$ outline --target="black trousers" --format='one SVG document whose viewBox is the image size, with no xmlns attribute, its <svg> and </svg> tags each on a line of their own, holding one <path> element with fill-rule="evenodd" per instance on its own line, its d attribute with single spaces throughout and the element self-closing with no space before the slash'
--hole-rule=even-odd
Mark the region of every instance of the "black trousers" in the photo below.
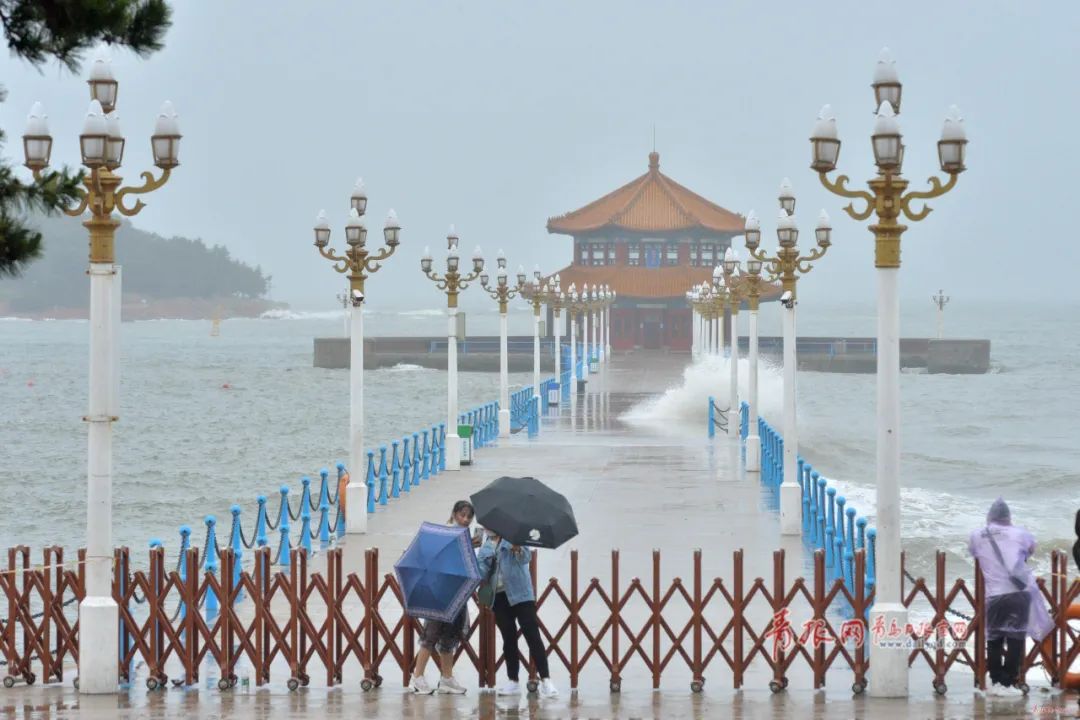
<svg viewBox="0 0 1080 720">
<path fill-rule="evenodd" d="M 539 628 L 536 611 L 536 605 L 534 600 L 511 606 L 504 591 L 496 594 L 493 606 L 496 624 L 500 631 L 503 641 L 503 650 L 508 679 L 513 682 L 517 682 L 519 678 L 520 658 L 517 646 L 517 628 L 520 626 L 539 676 L 541 679 L 550 677 L 547 657 Z"/>
<path fill-rule="evenodd" d="M 1020 669 L 1026 642 L 1026 634 L 1021 628 L 1026 627 L 1030 601 L 1029 595 L 1025 592 L 1015 592 L 988 599 L 987 616 L 987 644 L 988 668 L 991 681 L 1006 686 L 1011 686 L 1019 682 Z"/>
</svg>

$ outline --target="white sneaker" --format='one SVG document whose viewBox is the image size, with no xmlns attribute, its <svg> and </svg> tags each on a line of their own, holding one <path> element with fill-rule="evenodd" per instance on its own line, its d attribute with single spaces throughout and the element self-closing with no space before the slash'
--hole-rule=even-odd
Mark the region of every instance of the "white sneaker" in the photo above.
<svg viewBox="0 0 1080 720">
<path fill-rule="evenodd" d="M 497 693 L 498 696 L 509 696 L 520 695 L 520 686 L 518 682 L 514 681 L 509 681 L 498 688 Z"/>
<path fill-rule="evenodd" d="M 440 694 L 450 694 L 457 695 L 466 694 L 466 689 L 453 677 L 448 678 L 440 678 L 437 688 L 437 692 Z"/>
<path fill-rule="evenodd" d="M 414 676 L 411 678 L 410 688 L 414 694 L 431 695 L 434 691 L 424 676 Z"/>
<path fill-rule="evenodd" d="M 559 692 L 550 679 L 543 679 L 540 684 L 539 689 L 539 694 L 541 698 L 553 698 L 558 697 Z"/>
<path fill-rule="evenodd" d="M 1023 692 L 1018 688 L 1010 686 L 1006 686 L 998 683 L 993 683 L 987 694 L 995 697 L 1006 698 L 1019 698 L 1023 697 Z"/>
</svg>

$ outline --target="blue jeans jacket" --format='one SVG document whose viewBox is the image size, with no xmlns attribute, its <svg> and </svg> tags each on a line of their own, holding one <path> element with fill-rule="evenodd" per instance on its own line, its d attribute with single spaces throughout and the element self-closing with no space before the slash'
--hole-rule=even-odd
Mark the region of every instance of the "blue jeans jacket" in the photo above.
<svg viewBox="0 0 1080 720">
<path fill-rule="evenodd" d="M 499 541 L 498 548 L 489 538 L 478 551 L 478 561 L 482 577 L 487 578 L 492 569 L 492 564 L 498 556 L 497 566 L 503 577 L 504 591 L 511 606 L 536 600 L 529 569 L 532 552 L 529 547 L 522 547 L 520 554 L 514 554 L 511 550 L 512 545 L 504 540 Z M 497 579 L 493 574 L 491 583 L 497 583 Z"/>
</svg>

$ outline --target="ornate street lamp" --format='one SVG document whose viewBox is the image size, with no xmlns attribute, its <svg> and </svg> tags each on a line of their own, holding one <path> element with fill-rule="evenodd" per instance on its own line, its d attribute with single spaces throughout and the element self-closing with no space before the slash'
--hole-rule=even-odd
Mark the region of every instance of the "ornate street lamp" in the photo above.
<svg viewBox="0 0 1080 720">
<path fill-rule="evenodd" d="M 749 369 L 749 395 L 748 432 L 746 442 L 746 468 L 748 472 L 760 472 L 760 437 L 758 431 L 758 355 L 759 339 L 758 322 L 762 265 L 762 260 L 752 257 L 746 263 L 747 273 L 744 277 L 745 287 L 750 313 L 749 330 L 749 351 L 748 355 Z M 750 233 L 752 228 L 761 236 L 757 217 L 749 214 L 746 221 L 746 233 Z"/>
<path fill-rule="evenodd" d="M 748 215 L 744 231 L 746 245 L 752 259 L 762 262 L 765 270 L 772 276 L 780 280 L 782 287 L 781 303 L 784 309 L 783 324 L 784 407 L 783 420 L 783 462 L 784 474 L 780 489 L 781 533 L 787 535 L 801 534 L 802 516 L 802 492 L 797 478 L 798 436 L 796 401 L 796 376 L 797 372 L 795 318 L 797 279 L 811 271 L 813 262 L 824 256 L 831 243 L 831 227 L 823 210 L 814 233 L 818 245 L 807 255 L 801 255 L 797 245 L 799 230 L 794 217 L 784 209 L 786 204 L 785 191 L 790 194 L 789 186 L 781 188 L 779 213 L 776 230 L 779 247 L 772 256 L 760 249 L 761 231 L 756 215 L 751 211 Z"/>
<path fill-rule="evenodd" d="M 901 595 L 900 485 L 899 320 L 898 275 L 900 264 L 900 240 L 907 226 L 898 222 L 901 215 L 914 222 L 924 219 L 932 209 L 926 204 L 914 208 L 913 203 L 939 197 L 952 189 L 963 171 L 967 140 L 959 112 L 953 107 L 946 118 L 938 145 L 939 163 L 948 180 L 931 177 L 928 191 L 907 191 L 908 181 L 902 175 L 904 146 L 898 120 L 902 87 L 892 59 L 884 49 L 875 71 L 873 85 L 877 114 L 871 139 L 877 170 L 876 176 L 867 183 L 869 190 L 848 190 L 846 174 L 830 180 L 827 174 L 835 170 L 840 144 L 828 105 L 820 114 L 811 137 L 812 151 L 811 167 L 829 192 L 853 200 L 844 209 L 850 217 L 861 222 L 877 216 L 869 228 L 874 237 L 878 303 L 877 352 L 877 444 L 875 580 L 875 602 L 868 622 L 897 623 L 904 628 L 908 614 Z M 870 647 L 870 663 L 875 669 L 870 678 L 870 694 L 877 696 L 906 696 L 908 692 L 908 650 L 876 643 Z"/>
<path fill-rule="evenodd" d="M 330 261 L 336 272 L 347 275 L 349 290 L 345 300 L 349 305 L 350 370 L 349 482 L 346 487 L 345 501 L 346 533 L 358 534 L 367 532 L 367 497 L 369 490 L 366 485 L 364 415 L 364 339 L 363 306 L 365 299 L 365 280 L 381 268 L 381 263 L 393 255 L 400 242 L 401 226 L 393 209 L 389 210 L 383 229 L 384 248 L 374 252 L 367 248 L 367 229 L 363 219 L 367 206 L 367 198 L 362 180 L 358 180 L 350 197 L 350 208 L 344 229 L 346 246 L 340 255 L 330 246 L 331 230 L 325 211 L 319 211 L 313 231 L 315 246 L 322 257 Z"/>
<path fill-rule="evenodd" d="M 162 106 L 151 140 L 155 164 L 162 172 L 156 179 L 151 171 L 142 173 L 142 185 L 122 187 L 122 178 L 114 173 L 122 164 L 124 141 L 114 112 L 118 85 L 107 58 L 95 60 L 89 79 L 91 101 L 79 140 L 81 160 L 86 169 L 78 204 L 63 211 L 70 217 L 90 216 L 82 221 L 89 234 L 90 312 L 89 413 L 83 418 L 88 424 L 88 455 L 85 596 L 79 606 L 80 647 L 79 664 L 80 692 L 84 694 L 116 693 L 118 684 L 117 645 L 119 634 L 119 612 L 112 593 L 113 564 L 112 511 L 112 425 L 118 418 L 118 373 L 121 287 L 120 266 L 115 264 L 115 233 L 120 224 L 113 211 L 129 218 L 139 213 L 145 204 L 137 197 L 155 191 L 166 183 L 177 165 L 180 135 L 175 111 L 168 101 Z M 42 103 L 33 104 L 23 137 L 24 164 L 40 182 L 49 166 L 53 142 Z"/>
<path fill-rule="evenodd" d="M 421 270 L 447 297 L 448 321 L 448 379 L 447 424 L 445 444 L 446 470 L 459 471 L 462 447 L 457 431 L 458 422 L 457 353 L 456 321 L 458 309 L 458 295 L 480 276 L 484 268 L 484 262 L 479 246 L 472 256 L 472 272 L 464 274 L 460 271 L 459 239 L 452 225 L 447 240 L 446 272 L 441 275 L 433 269 L 433 259 L 427 247 L 421 260 Z"/>
<path fill-rule="evenodd" d="M 730 409 L 735 414 L 728 417 L 739 418 L 740 408 L 738 386 L 738 360 L 739 356 L 738 345 L 738 314 L 745 292 L 741 274 L 741 264 L 737 257 L 733 248 L 727 247 L 722 265 L 723 269 L 724 284 L 727 290 L 728 305 L 730 321 L 729 387 Z M 734 439 L 740 439 L 738 430 L 729 433 Z M 738 421 L 733 427 L 729 422 L 729 428 L 738 428 Z"/>
<path fill-rule="evenodd" d="M 511 434 L 509 389 L 508 380 L 508 351 L 507 347 L 508 319 L 508 302 L 522 292 L 526 283 L 526 277 L 523 268 L 519 268 L 515 285 L 510 285 L 506 268 L 507 263 L 505 255 L 500 248 L 497 258 L 496 282 L 494 286 L 489 285 L 490 278 L 487 272 L 481 273 L 480 278 L 481 285 L 491 298 L 498 302 L 500 322 L 500 387 L 499 438 L 509 438 Z"/>
</svg>

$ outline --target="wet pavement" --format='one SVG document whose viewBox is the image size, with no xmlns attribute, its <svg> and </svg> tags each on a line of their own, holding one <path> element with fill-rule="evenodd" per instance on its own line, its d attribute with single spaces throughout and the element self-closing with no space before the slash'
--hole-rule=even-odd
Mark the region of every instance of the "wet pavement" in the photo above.
<svg viewBox="0 0 1080 720">
<path fill-rule="evenodd" d="M 566 496 L 575 508 L 581 534 L 561 549 L 538 553 L 538 577 L 541 588 L 554 576 L 567 583 L 571 551 L 578 550 L 581 583 L 595 576 L 605 583 L 611 575 L 613 549 L 620 550 L 620 572 L 625 582 L 639 576 L 647 586 L 653 574 L 654 549 L 660 550 L 660 574 L 666 589 L 675 577 L 689 578 L 694 550 L 701 549 L 704 577 L 731 577 L 733 550 L 744 549 L 748 582 L 757 576 L 772 577 L 774 550 L 784 548 L 786 577 L 809 575 L 809 556 L 798 539 L 781 539 L 773 494 L 763 489 L 757 477 L 743 473 L 738 442 L 721 435 L 709 441 L 704 424 L 640 423 L 623 417 L 631 408 L 677 383 L 686 358 L 629 354 L 589 381 L 587 394 L 545 414 L 539 436 L 530 440 L 523 432 L 477 453 L 473 466 L 434 477 L 370 516 L 368 535 L 350 537 L 344 545 L 344 570 L 360 574 L 364 549 L 380 548 L 380 573 L 388 573 L 422 521 L 445 522 L 453 504 L 501 475 L 534 475 Z M 418 697 L 406 693 L 401 672 L 389 657 L 381 668 L 386 684 L 367 694 L 359 689 L 360 667 L 347 668 L 340 688 L 319 687 L 326 674 L 316 665 L 309 669 L 313 685 L 291 694 L 283 686 L 289 670 L 275 666 L 268 686 L 217 691 L 215 667 L 204 664 L 200 687 L 154 692 L 144 690 L 138 668 L 133 689 L 108 697 L 79 697 L 68 683 L 0 690 L 0 717 L 173 718 L 399 717 L 408 718 L 670 718 L 871 717 L 877 720 L 896 718 L 1009 717 L 1075 717 L 1075 696 L 1053 696 L 1038 687 L 1027 700 L 988 699 L 970 690 L 970 674 L 949 673 L 950 691 L 944 699 L 932 695 L 930 674 L 918 667 L 912 671 L 912 697 L 906 703 L 851 696 L 851 672 L 843 668 L 828 672 L 828 692 L 813 692 L 811 676 L 797 665 L 789 672 L 790 690 L 773 696 L 767 689 L 770 671 L 763 661 L 746 672 L 744 691 L 734 691 L 731 672 L 717 656 L 707 671 L 705 693 L 690 693 L 690 671 L 678 656 L 664 672 L 659 692 L 652 692 L 652 672 L 635 657 L 622 673 L 622 693 L 608 693 L 609 670 L 594 657 L 582 672 L 577 693 L 571 693 L 565 664 L 552 656 L 552 678 L 563 693 L 559 699 L 539 701 L 524 696 L 516 702 L 478 691 L 476 672 L 464 658 L 458 663 L 459 679 L 470 691 L 465 697 Z M 649 614 L 648 602 L 634 602 L 624 607 L 624 618 L 636 629 Z M 673 603 L 664 615 L 677 632 L 690 612 L 684 603 Z M 541 615 L 550 628 L 561 620 L 558 606 L 543 609 Z M 584 607 L 582 621 L 606 617 L 605 607 Z M 763 626 L 770 614 L 760 606 L 747 616 Z M 322 554 L 311 560 L 311 572 L 322 569 Z M 395 603 L 384 599 L 386 610 L 391 621 Z M 359 603 L 345 613 L 361 614 Z"/>
<path fill-rule="evenodd" d="M 116 696 L 79 697 L 72 688 L 55 686 L 50 688 L 13 689 L 0 696 L 0 718 L 83 718 L 90 720 L 178 719 L 183 720 L 318 718 L 329 720 L 340 718 L 419 718 L 439 720 L 514 718 L 563 720 L 577 718 L 719 718 L 744 719 L 791 718 L 823 720 L 854 718 L 873 720 L 980 718 L 1078 718 L 1076 698 L 1037 693 L 1026 699 L 992 699 L 969 693 L 951 693 L 945 698 L 919 693 L 905 701 L 885 700 L 809 691 L 791 691 L 772 696 L 768 691 L 706 693 L 630 691 L 614 694 L 584 692 L 554 700 L 538 700 L 524 697 L 515 700 L 471 692 L 464 696 L 413 696 L 398 688 L 385 688 L 366 694 L 355 688 L 304 689 L 292 694 L 279 689 L 247 693 L 200 690 L 151 693 L 141 689 Z"/>
</svg>

